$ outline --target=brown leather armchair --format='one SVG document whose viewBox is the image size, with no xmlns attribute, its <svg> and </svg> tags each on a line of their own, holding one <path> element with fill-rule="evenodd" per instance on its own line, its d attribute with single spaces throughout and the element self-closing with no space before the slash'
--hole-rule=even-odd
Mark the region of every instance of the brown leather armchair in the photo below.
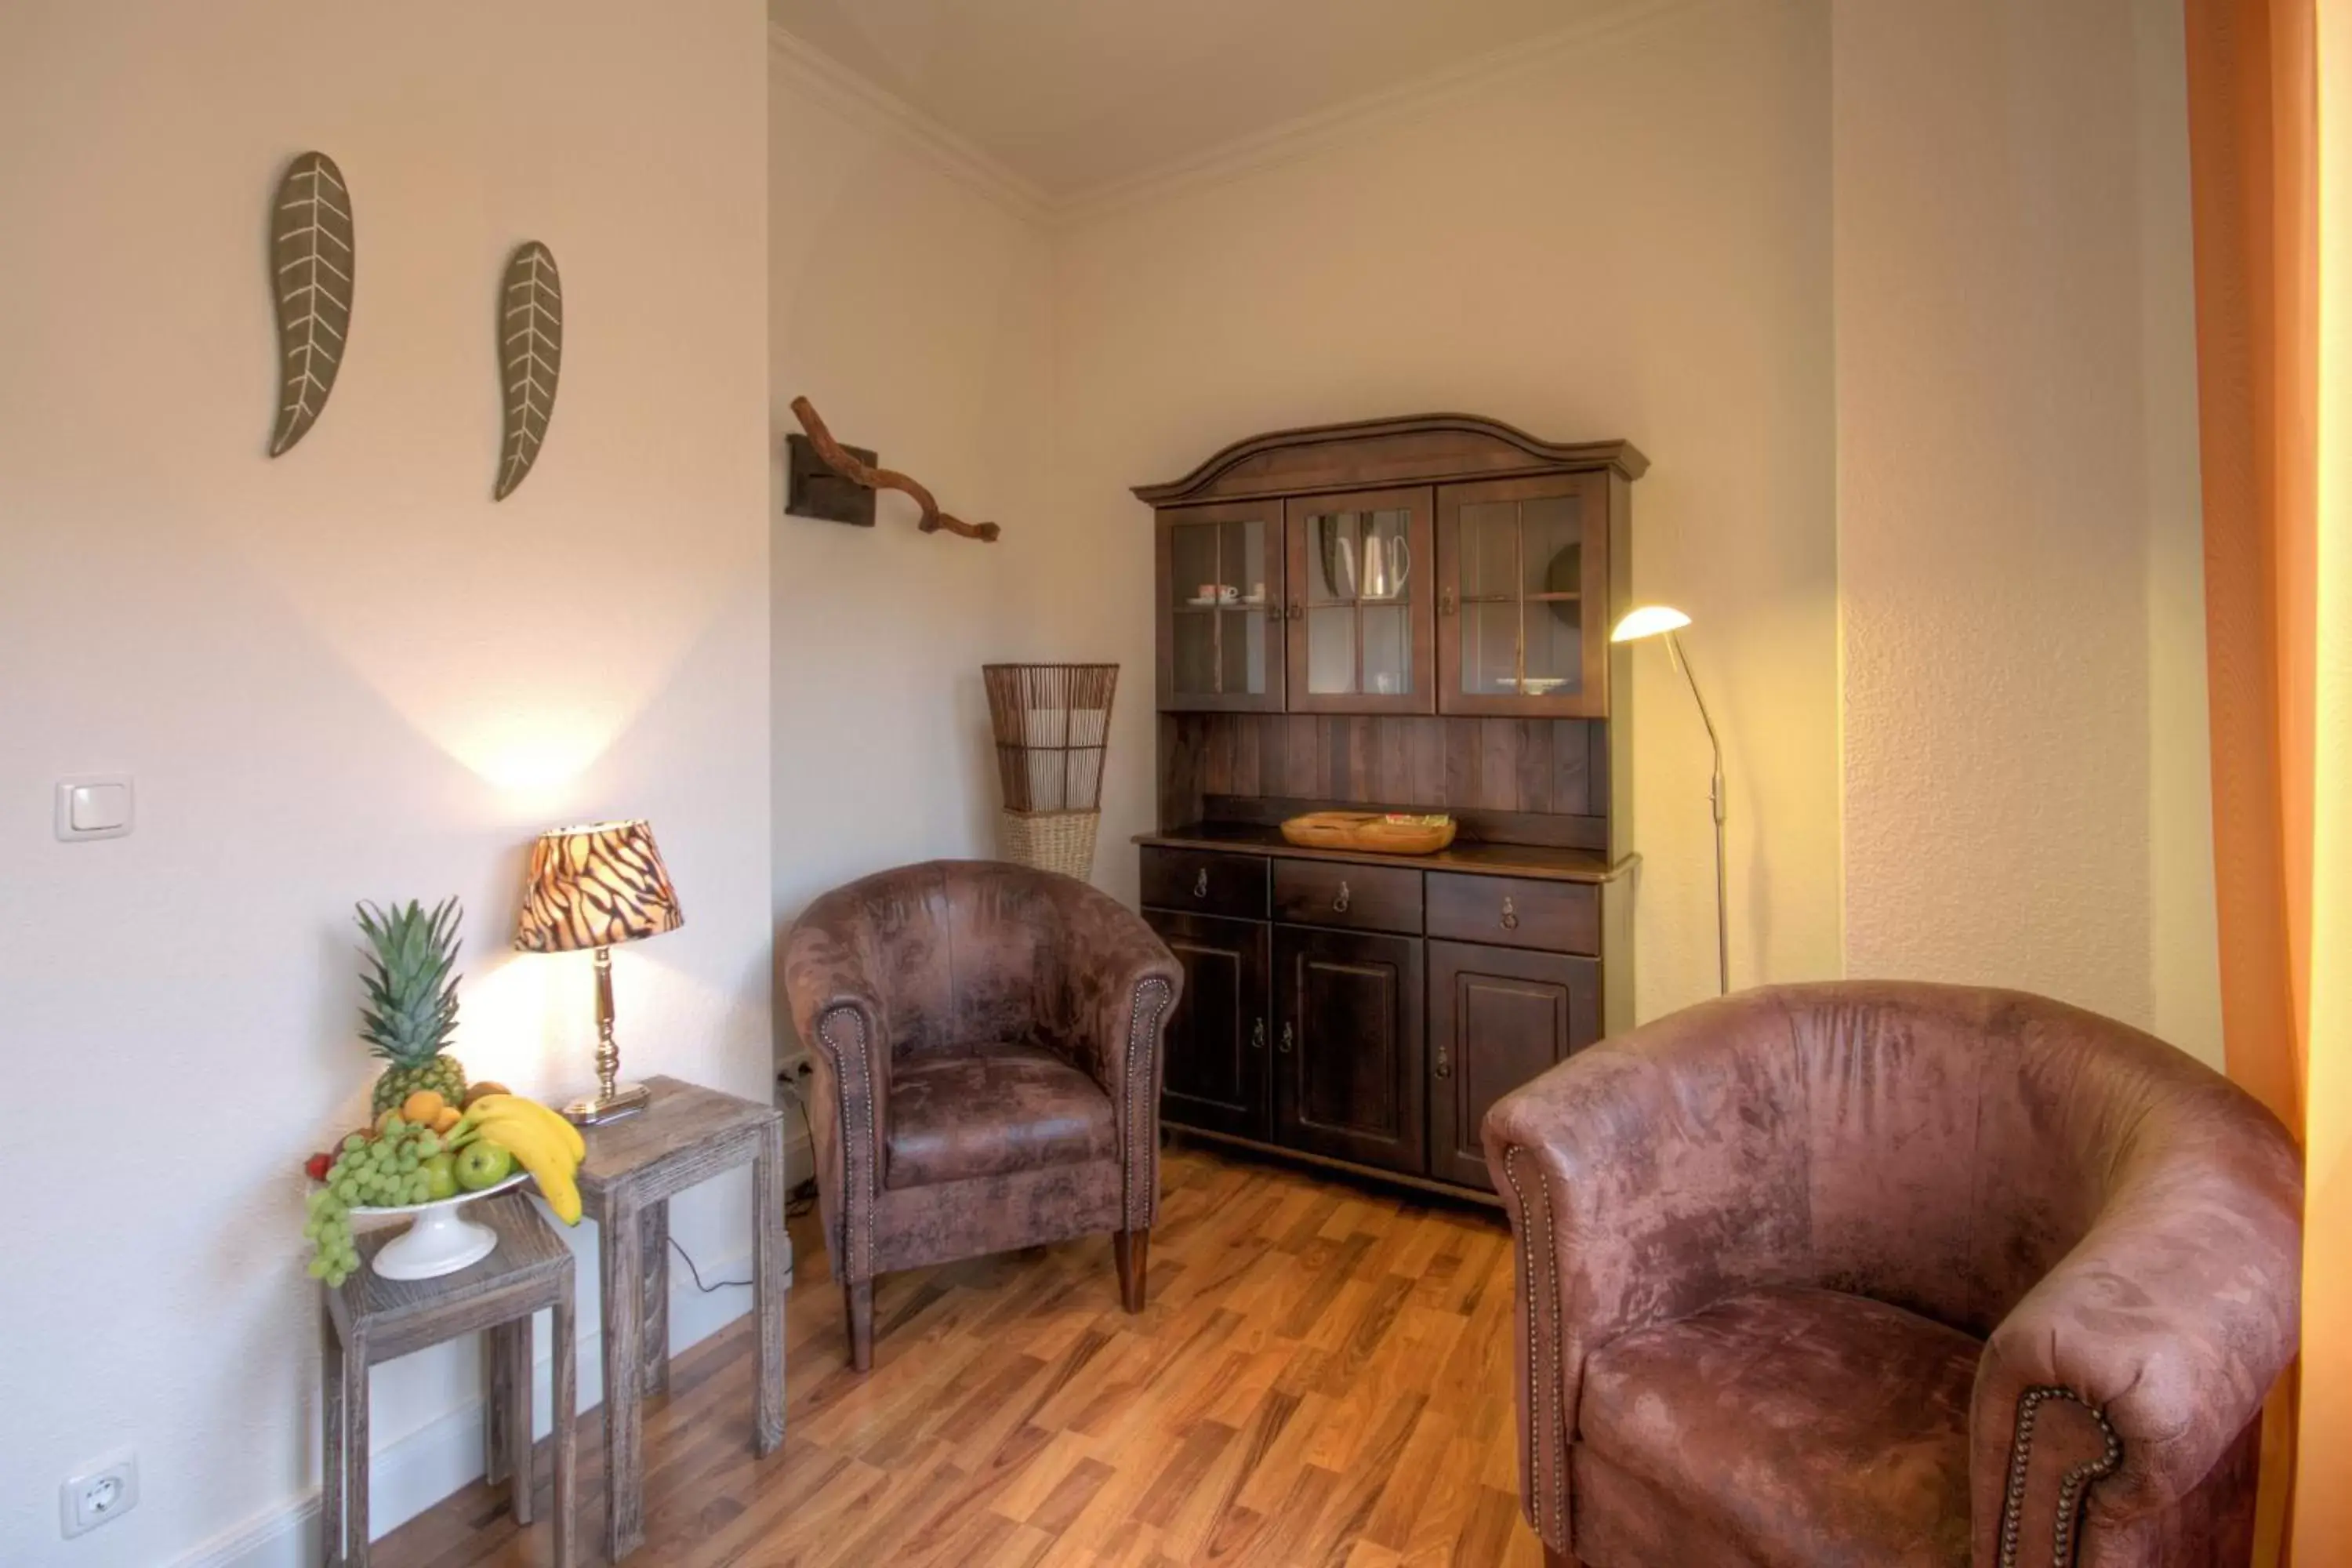
<svg viewBox="0 0 2352 1568">
<path fill-rule="evenodd" d="M 782 964 L 794 1021 L 815 1062 L 810 1119 L 828 1251 L 845 1292 L 855 1367 L 872 1363 L 872 1280 L 879 1273 L 1112 1231 L 1126 1310 L 1141 1310 L 1158 1191 L 1158 1108 L 1162 1035 L 1181 983 L 1178 964 L 1143 921 L 1108 897 L 1073 879 L 995 862 L 929 862 L 872 875 L 818 898 L 790 931 Z"/>
<path fill-rule="evenodd" d="M 1597 1568 L 1991 1568 L 2244 1563 L 2249 1550 L 2259 1407 L 2297 1347 L 2301 1180 L 2297 1151 L 2267 1110 L 2194 1059 L 2124 1025 L 2029 994 L 1921 984 L 1847 983 L 1762 989 L 1688 1010 L 1593 1047 L 1496 1104 L 1484 1125 L 1486 1153 L 1517 1238 L 1523 1506 L 1555 1562 Z"/>
</svg>

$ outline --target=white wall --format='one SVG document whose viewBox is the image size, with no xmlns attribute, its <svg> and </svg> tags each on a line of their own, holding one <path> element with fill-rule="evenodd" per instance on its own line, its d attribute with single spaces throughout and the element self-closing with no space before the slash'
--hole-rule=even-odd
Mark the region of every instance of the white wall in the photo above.
<svg viewBox="0 0 2352 1568">
<path fill-rule="evenodd" d="M 1829 246 L 1827 11 L 1782 0 L 1708 0 L 1571 39 L 1462 93 L 1318 139 L 1275 165 L 1164 190 L 1056 233 L 1055 570 L 1028 584 L 1041 622 L 1056 616 L 1071 655 L 1112 648 L 1127 667 L 1128 698 L 1117 718 L 1098 881 L 1132 898 L 1137 870 L 1124 837 L 1152 821 L 1149 512 L 1126 488 L 1178 476 L 1227 441 L 1268 428 L 1437 408 L 1488 413 L 1552 439 L 1632 438 L 1655 463 L 1633 489 L 1635 592 L 1680 605 L 1696 618 L 1686 640 L 1723 731 L 1731 774 L 1734 984 L 1832 975 L 1840 968 L 1837 691 Z M 1705 734 L 1661 648 L 1637 648 L 1636 833 L 1646 858 L 1639 905 L 1638 1008 L 1650 1016 L 1714 992 L 1713 890 Z"/>
<path fill-rule="evenodd" d="M 1842 1 L 1835 9 L 1834 122 L 1839 563 L 1843 613 L 1846 965 L 1852 973 L 1987 982 L 2043 991 L 2159 1031 L 2219 1061 L 2205 727 L 2179 15 L 2169 0 L 2088 0 L 2076 4 Z"/>
<path fill-rule="evenodd" d="M 868 871 L 935 856 L 992 856 L 997 795 L 980 665 L 1063 645 L 1024 623 L 1023 581 L 1053 570 L 1043 481 L 1051 445 L 1050 275 L 1044 232 L 910 140 L 909 121 L 780 49 L 770 57 L 772 523 L 774 907 L 781 930 L 819 891 Z M 900 493 L 881 494 L 872 531 L 783 514 L 782 442 L 801 428 L 788 405 L 805 394 L 837 437 L 926 484 L 952 515 L 1003 527 L 993 544 L 917 531 L 915 505 Z M 791 1050 L 789 1020 L 779 1018 L 780 1047 Z"/>
<path fill-rule="evenodd" d="M 684 930 L 614 957 L 626 1061 L 760 1095 L 771 1050 L 762 20 L 757 0 L 655 8 L 614 0 L 420 1 L 394 8 L 22 0 L 0 14 L 0 1058 L 7 1063 L 0 1248 L 0 1562 L 152 1568 L 208 1542 L 296 1548 L 285 1526 L 315 1480 L 316 1291 L 302 1273 L 300 1159 L 362 1113 L 373 1070 L 357 1041 L 352 900 L 462 895 L 467 910 L 460 1054 L 476 1073 L 551 1096 L 588 1080 L 587 959 L 518 957 L 507 950 L 525 845 L 539 827 L 586 815 L 646 815 L 656 828 L 688 915 Z M 290 454 L 266 459 L 277 360 L 266 273 L 266 205 L 285 161 L 311 146 L 335 156 L 354 190 L 359 252 L 352 348 L 324 418 Z M 488 501 L 500 423 L 491 333 L 494 289 L 509 248 L 526 237 L 550 244 L 567 284 L 567 364 L 545 458 L 514 498 Z M 470 1445 L 471 1351 L 420 1354 L 375 1376 L 378 1453 L 432 1432 Z M 139 830 L 119 841 L 65 846 L 50 837 L 50 782 L 91 769 L 137 774 Z M 137 1447 L 143 1491 L 136 1512 L 70 1544 L 58 1535 L 58 1482 L 96 1454 Z M 726 1183 L 679 1203 L 680 1239 L 724 1270 L 746 1251 L 747 1192 Z"/>
</svg>

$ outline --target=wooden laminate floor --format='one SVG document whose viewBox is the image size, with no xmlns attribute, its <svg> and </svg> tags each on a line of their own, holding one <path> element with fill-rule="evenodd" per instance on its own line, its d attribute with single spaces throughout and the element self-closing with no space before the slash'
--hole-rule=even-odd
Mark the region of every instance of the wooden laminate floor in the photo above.
<svg viewBox="0 0 2352 1568">
<path fill-rule="evenodd" d="M 763 1461 L 751 1457 L 752 1339 L 746 1317 L 677 1359 L 670 1394 L 646 1402 L 646 1544 L 627 1561 L 637 1565 L 1122 1564 L 1539 1565 L 1542 1551 L 1517 1514 L 1509 1236 L 1500 1215 L 1180 1146 L 1167 1154 L 1146 1312 L 1120 1312 L 1108 1237 L 887 1277 L 877 1288 L 877 1364 L 863 1377 L 847 1370 L 841 1304 L 814 1219 L 795 1225 L 797 1283 L 788 1304 L 788 1435 L 783 1447 Z M 549 1563 L 547 1445 L 541 1444 L 539 1525 L 517 1531 L 499 1496 L 477 1483 L 375 1544 L 380 1568 Z M 603 1563 L 601 1415 L 583 1418 L 580 1541 L 583 1563 Z"/>
</svg>

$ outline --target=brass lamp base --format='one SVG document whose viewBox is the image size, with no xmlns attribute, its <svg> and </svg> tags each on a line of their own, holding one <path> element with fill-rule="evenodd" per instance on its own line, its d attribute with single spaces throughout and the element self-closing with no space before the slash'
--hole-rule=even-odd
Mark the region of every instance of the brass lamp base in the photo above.
<svg viewBox="0 0 2352 1568">
<path fill-rule="evenodd" d="M 576 1125 L 597 1125 L 621 1119 L 645 1110 L 650 1101 L 649 1090 L 643 1085 L 619 1083 L 619 1053 L 614 1038 L 609 947 L 600 946 L 594 950 L 595 996 L 598 1041 L 595 1056 L 598 1092 L 567 1105 L 562 1113 Z"/>
<path fill-rule="evenodd" d="M 562 1114 L 575 1124 L 585 1126 L 598 1125 L 625 1118 L 645 1110 L 650 1101 L 650 1091 L 642 1084 L 617 1085 L 610 1093 L 600 1093 L 571 1102 L 562 1109 Z"/>
</svg>

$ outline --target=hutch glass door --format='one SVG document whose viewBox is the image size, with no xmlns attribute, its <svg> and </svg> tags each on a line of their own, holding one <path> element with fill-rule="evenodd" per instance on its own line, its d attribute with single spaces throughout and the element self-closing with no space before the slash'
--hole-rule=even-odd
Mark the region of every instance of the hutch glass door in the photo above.
<svg viewBox="0 0 2352 1568">
<path fill-rule="evenodd" d="M 1294 500 L 1288 504 L 1288 650 L 1290 708 L 1293 711 L 1433 712 L 1432 491 L 1415 489 Z"/>
<path fill-rule="evenodd" d="M 1450 713 L 1587 716 L 1606 710 L 1605 656 L 1607 584 L 1605 497 L 1598 476 L 1570 476 L 1452 486 L 1440 492 L 1440 710 Z"/>
<path fill-rule="evenodd" d="M 1159 513 L 1159 616 L 1161 650 L 1160 705 L 1163 708 L 1281 711 L 1284 692 L 1282 503 L 1278 500 L 1164 510 Z"/>
</svg>

